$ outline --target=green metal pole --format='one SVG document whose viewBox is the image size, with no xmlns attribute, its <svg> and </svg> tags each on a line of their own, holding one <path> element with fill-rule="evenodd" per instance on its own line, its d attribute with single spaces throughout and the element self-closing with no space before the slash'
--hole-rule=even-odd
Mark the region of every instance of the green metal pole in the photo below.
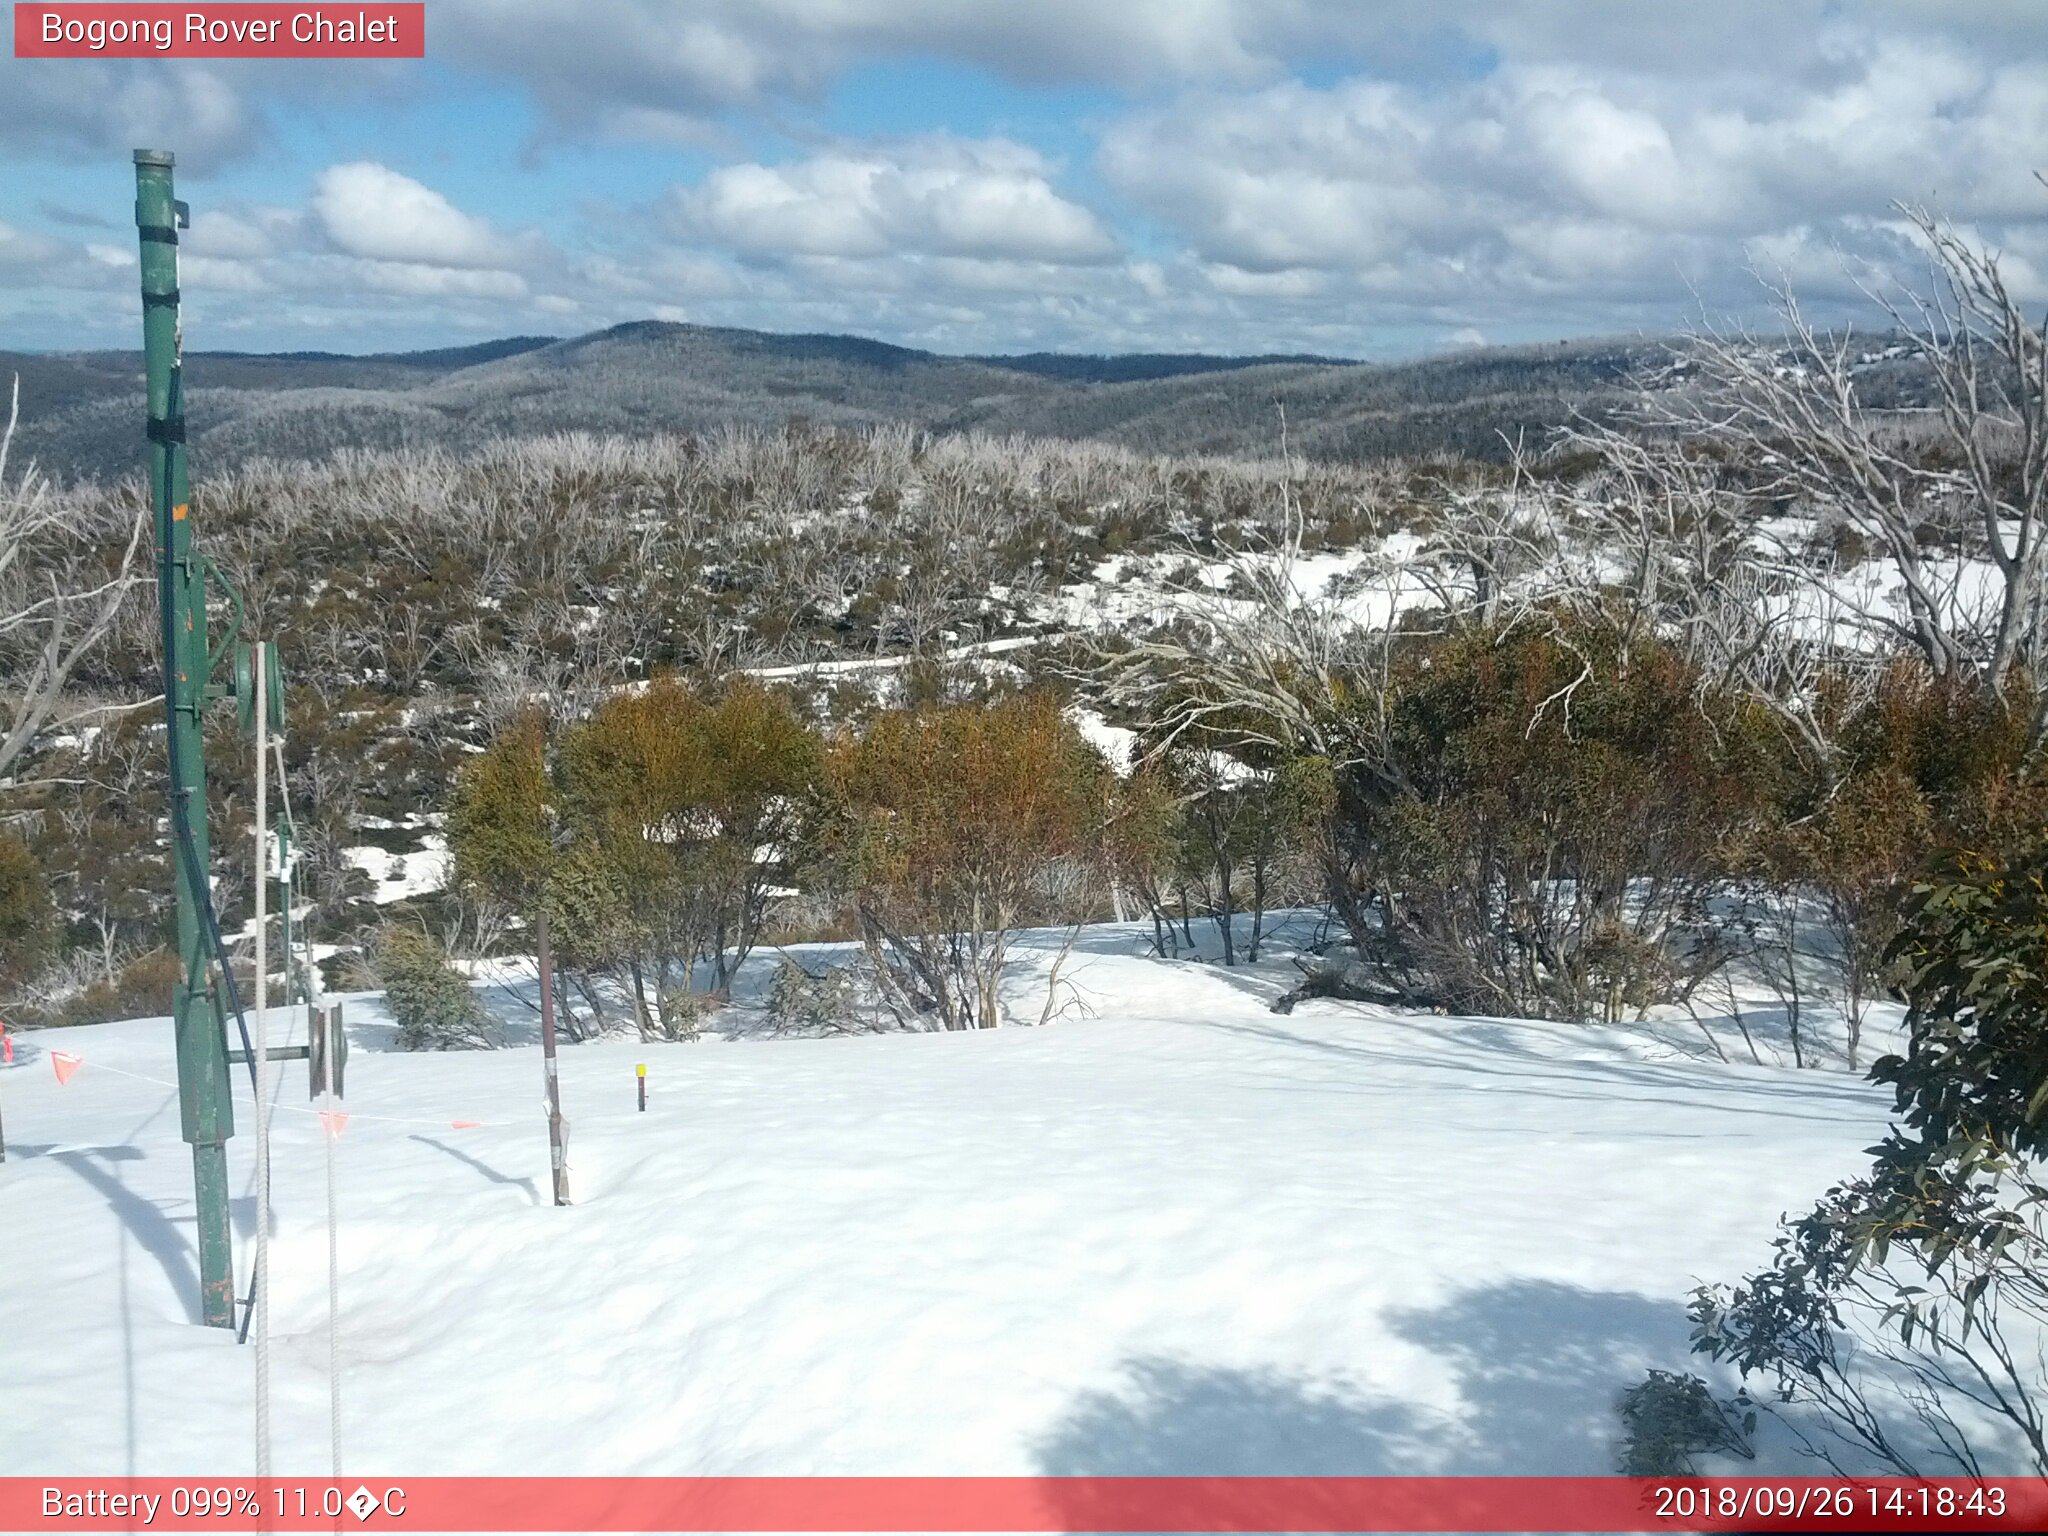
<svg viewBox="0 0 2048 1536">
<path fill-rule="evenodd" d="M 177 893 L 177 935 L 183 976 L 174 995 L 174 1024 L 183 1138 L 192 1146 L 203 1322 L 212 1327 L 234 1326 L 233 1270 L 225 1141 L 234 1132 L 222 1004 L 214 981 L 204 914 L 209 847 L 201 719 L 209 673 L 205 573 L 193 554 L 183 417 L 177 247 L 180 209 L 173 196 L 172 153 L 140 149 L 134 154 L 147 381 L 149 470 L 154 509 L 164 647 L 171 804 L 170 832 Z M 180 822 L 189 834 L 189 858 Z"/>
</svg>

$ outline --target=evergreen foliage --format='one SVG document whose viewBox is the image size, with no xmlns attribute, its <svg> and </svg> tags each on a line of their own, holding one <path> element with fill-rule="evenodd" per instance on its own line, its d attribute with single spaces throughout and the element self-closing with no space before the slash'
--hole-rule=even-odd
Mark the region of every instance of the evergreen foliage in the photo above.
<svg viewBox="0 0 2048 1536">
<path fill-rule="evenodd" d="M 1454 1011 L 1617 1021 L 1680 995 L 1722 960 L 1707 904 L 1769 817 L 1774 739 L 1755 712 L 1703 686 L 1674 650 L 1646 637 L 1623 648 L 1609 632 L 1560 622 L 1555 628 L 1461 635 L 1411 656 L 1392 683 L 1385 708 L 1359 723 L 1359 763 L 1341 778 L 1327 849 L 1333 884 L 1359 950 L 1377 961 L 1399 989 Z"/>
<path fill-rule="evenodd" d="M 41 868 L 27 844 L 13 835 L 0 831 L 0 985 L 16 984 L 35 975 L 53 954 L 57 938 L 56 915 Z"/>
<path fill-rule="evenodd" d="M 454 968 L 445 949 L 433 936 L 414 929 L 392 926 L 381 930 L 370 953 L 377 981 L 386 993 L 386 1005 L 397 1026 L 397 1044 L 404 1050 L 448 1050 L 490 1048 L 499 1042 L 489 1019 L 465 977 Z"/>
<path fill-rule="evenodd" d="M 2031 848 L 2009 859 L 1975 851 L 1958 852 L 1944 878 L 1918 885 L 1891 956 L 1906 972 L 1909 1042 L 1906 1054 L 1884 1056 L 1871 1070 L 1873 1079 L 1893 1085 L 1905 1124 L 1916 1135 L 1906 1155 L 1916 1167 L 1954 1158 L 1966 1167 L 2048 1155 L 2048 835 Z"/>
<path fill-rule="evenodd" d="M 2048 1324 L 2048 1190 L 2038 1166 L 2048 1135 L 2048 840 L 2015 854 L 1959 853 L 1941 878 L 1920 883 L 1891 956 L 1905 975 L 1909 1050 L 1875 1062 L 1870 1076 L 1893 1086 L 1901 1119 L 1875 1149 L 1871 1173 L 1838 1185 L 1780 1235 L 1771 1267 L 1732 1287 L 1703 1287 L 1694 1300 L 1695 1348 L 1744 1370 L 1775 1373 L 1783 1390 L 1817 1399 L 1834 1434 L 1899 1472 L 1917 1475 L 1932 1457 L 1978 1474 L 1988 1457 L 2010 1454 L 1983 1441 L 1985 1420 L 2012 1438 L 2034 1472 L 2048 1475 L 2048 1402 L 2035 1338 Z M 1883 1389 L 1886 1371 L 1904 1379 L 1909 1417 L 1902 1432 Z M 1875 1358 L 1843 1340 L 1852 1327 Z"/>
<path fill-rule="evenodd" d="M 1619 1473 L 1631 1477 L 1674 1477 L 1699 1475 L 1695 1458 L 1706 1453 L 1753 1459 L 1747 1437 L 1754 1429 L 1757 1415 L 1745 1404 L 1737 1403 L 1732 1410 L 1715 1399 L 1700 1377 L 1654 1369 L 1623 1394 L 1619 1409 L 1625 1436 Z"/>
<path fill-rule="evenodd" d="M 837 883 L 848 893 L 887 1002 L 905 1025 L 951 1029 L 988 1028 L 1002 1022 L 998 991 L 1012 929 L 1048 915 L 1042 893 L 1055 865 L 1097 870 L 1103 863 L 1108 771 L 1047 696 L 1033 693 L 986 706 L 942 705 L 879 714 L 861 734 L 835 742 L 826 763 L 836 816 L 829 843 Z"/>
</svg>

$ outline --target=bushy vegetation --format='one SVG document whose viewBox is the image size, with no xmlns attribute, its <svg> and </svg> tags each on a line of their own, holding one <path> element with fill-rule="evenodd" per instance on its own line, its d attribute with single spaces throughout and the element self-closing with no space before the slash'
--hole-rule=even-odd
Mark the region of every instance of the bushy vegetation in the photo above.
<svg viewBox="0 0 2048 1536">
<path fill-rule="evenodd" d="M 417 452 L 220 475 L 204 488 L 209 538 L 253 604 L 278 614 L 295 678 L 286 759 L 311 928 L 359 944 L 379 923 L 361 850 L 407 851 L 463 803 L 448 791 L 480 748 L 499 764 L 523 731 L 546 738 L 550 762 L 531 790 L 536 843 L 400 913 L 464 950 L 518 941 L 543 866 L 572 988 L 565 1026 L 598 1030 L 621 1008 L 648 1034 L 669 1033 L 665 1000 L 726 991 L 783 890 L 805 893 L 808 932 L 877 937 L 889 922 L 863 923 L 822 792 L 850 742 L 894 708 L 995 702 L 1034 682 L 1131 724 L 1143 761 L 1098 810 L 1085 880 L 1071 859 L 1026 908 L 1048 922 L 1121 912 L 1150 918 L 1161 953 L 1256 961 L 1272 907 L 1324 904 L 1384 993 L 1440 1008 L 1620 1021 L 1703 997 L 1736 958 L 1782 980 L 1796 1054 L 1813 1056 L 1798 957 L 1820 946 L 1843 961 L 1840 1010 L 1852 1035 L 1892 977 L 1883 959 L 1907 884 L 1936 845 L 2039 823 L 2027 717 L 1913 659 L 1820 658 L 1795 679 L 1815 708 L 1791 720 L 1781 698 L 1704 650 L 1667 571 L 1634 585 L 1582 584 L 1572 547 L 1615 548 L 1600 465 L 1524 490 L 1476 468 L 1148 460 L 1095 447 L 795 430 L 623 443 L 571 438 L 496 445 L 468 459 Z M 38 748 L 20 822 L 52 892 L 75 991 L 164 941 L 153 719 L 112 706 Z M 1357 552 L 1394 533 L 1420 546 L 1408 565 L 1431 599 L 1388 629 L 1335 623 L 1350 591 L 1295 591 L 1284 571 L 1324 550 Z M 1042 616 L 1060 586 L 1125 569 L 1168 595 L 1075 657 Z M 137 595 L 74 680 L 84 699 L 147 696 L 153 623 Z M 222 721 L 213 762 L 216 847 L 236 848 L 250 807 L 246 757 Z M 893 689 L 802 672 L 805 663 L 909 655 Z M 1732 549 L 1777 502 L 1715 492 L 1715 536 Z M 220 857 L 218 896 L 227 927 L 246 918 L 247 884 L 235 859 Z M 1569 496 L 1545 544 L 1526 532 L 1529 498 Z M 1258 689 L 1238 697 L 1229 649 L 1267 656 Z M 974 645 L 1034 642 L 980 666 Z M 1641 568 L 1673 560 L 1674 543 L 1643 546 Z M 791 675 L 748 682 L 735 663 Z"/>
<path fill-rule="evenodd" d="M 1066 924 L 1088 914 L 1112 795 L 1107 771 L 1048 698 L 1036 694 L 987 706 L 951 705 L 881 713 L 861 732 L 836 742 L 827 763 L 835 816 L 828 840 L 833 878 L 848 897 L 886 1005 L 900 1024 L 956 1029 L 993 1027 L 1004 1017 L 999 990 L 1013 929 L 1035 923 Z"/>
<path fill-rule="evenodd" d="M 1742 702 L 1702 687 L 1681 656 L 1651 638 L 1623 648 L 1612 633 L 1566 620 L 1554 628 L 1458 635 L 1409 657 L 1392 689 L 1374 759 L 1345 775 L 1332 838 L 1354 944 L 1382 964 L 1398 987 L 1455 1012 L 1532 1014 L 1615 1023 L 1685 996 L 1727 957 L 1710 905 L 1769 816 L 1774 745 Z"/>
<path fill-rule="evenodd" d="M 690 998 L 696 989 L 722 997 L 761 933 L 778 880 L 795 879 L 812 853 L 821 767 L 819 740 L 783 698 L 742 677 L 708 698 L 668 677 L 639 690 L 614 696 L 550 742 L 542 717 L 524 713 L 459 777 L 449 821 L 459 878 L 473 896 L 531 916 L 544 905 L 552 921 L 555 948 L 603 1028 L 604 996 L 591 977 L 621 975 L 643 1037 L 693 1033 L 701 1005 Z"/>
<path fill-rule="evenodd" d="M 1839 1184 L 1779 1236 L 1771 1266 L 1735 1285 L 1703 1288 L 1693 1303 L 1696 1349 L 1776 1382 L 1780 1398 L 1815 1402 L 1830 1439 L 1810 1447 L 1831 1462 L 1851 1450 L 1900 1475 L 1932 1475 L 1937 1468 L 1977 1474 L 2016 1455 L 2038 1474 L 2048 1474 L 2048 1359 L 2041 1350 L 2048 1317 L 2048 1195 L 2039 1164 L 2048 1147 L 2048 841 L 2018 854 L 1956 854 L 1944 877 L 1919 884 L 1892 956 L 1906 973 L 1908 1049 L 1875 1062 L 1870 1076 L 1893 1087 L 1900 1120 L 1880 1143 L 1868 1175 Z"/>
<path fill-rule="evenodd" d="M 386 992 L 386 1004 L 397 1027 L 397 1044 L 404 1050 L 446 1050 L 488 1048 L 498 1043 L 498 1034 L 465 977 L 451 964 L 448 954 L 431 934 L 393 925 L 379 931 L 369 952 L 375 980 Z"/>
<path fill-rule="evenodd" d="M 48 962 L 55 947 L 56 917 L 42 873 L 29 847 L 20 839 L 0 832 L 0 985 L 17 985 L 38 974 Z"/>
<path fill-rule="evenodd" d="M 466 457 L 431 450 L 341 455 L 322 466 L 267 464 L 203 475 L 194 498 L 208 549 L 281 645 L 291 687 L 285 757 L 307 927 L 323 941 L 359 947 L 389 913 L 373 905 L 375 855 L 415 852 L 437 827 L 459 766 L 537 700 L 554 726 L 587 720 L 608 696 L 662 674 L 692 677 L 716 692 L 730 671 L 912 655 L 900 697 L 964 697 L 947 655 L 1046 634 L 1040 602 L 1117 552 L 1141 578 L 1152 561 L 1255 544 L 1286 466 L 1273 461 L 1155 460 L 1099 445 L 792 429 L 622 441 L 574 437 L 493 443 Z M 102 979 L 167 939 L 159 725 L 146 703 L 156 691 L 154 595 L 127 589 L 108 632 L 68 677 L 68 727 L 40 734 L 4 809 L 35 851 L 57 907 L 71 989 Z M 1292 491 L 1320 540 L 1354 543 L 1422 480 L 1398 466 L 1295 469 Z M 252 799 L 246 746 L 219 715 L 209 720 L 217 904 L 230 932 L 249 916 L 241 849 Z M 141 499 L 133 484 L 44 490 L 76 542 L 117 563 Z M 410 902 L 403 914 L 461 949 L 501 938 L 507 904 L 450 893 Z M 880 701 L 865 678 L 767 688 L 805 721 L 859 720 Z M 1015 672 L 980 679 L 981 697 L 1021 680 Z M 658 1028 L 658 986 L 649 982 L 647 1017 Z"/>
<path fill-rule="evenodd" d="M 1619 1473 L 1631 1477 L 1687 1477 L 1701 1475 L 1696 1458 L 1705 1455 L 1752 1459 L 1754 1454 L 1747 1440 L 1756 1423 L 1755 1411 L 1745 1403 L 1725 1404 L 1714 1398 L 1706 1383 L 1696 1375 L 1650 1370 L 1643 1381 L 1624 1391 L 1618 1407 L 1625 1435 Z"/>
<path fill-rule="evenodd" d="M 1377 993 L 1439 1008 L 1623 1023 L 1704 999 L 1738 960 L 1777 985 L 1797 1060 L 1813 1060 L 1811 975 L 1831 967 L 1852 1058 L 1871 1002 L 1899 980 L 1886 955 L 1907 885 L 1941 842 L 2012 838 L 2042 819 L 2041 562 L 2015 552 L 2040 512 L 2024 399 L 1966 394 L 1953 334 L 2002 347 L 1995 272 L 1930 226 L 1957 324 L 1897 349 L 1943 415 L 1913 438 L 1855 394 L 1899 404 L 1901 380 L 1790 319 L 1781 343 L 1703 337 L 1605 427 L 1578 422 L 1544 459 L 1379 461 L 1150 456 L 1105 443 L 937 433 L 859 415 L 765 428 L 728 409 L 703 436 L 491 436 L 563 424 L 506 386 L 544 365 L 608 379 L 606 399 L 641 401 L 651 357 L 673 372 L 717 356 L 789 385 L 888 371 L 904 401 L 959 398 L 934 360 L 854 343 L 631 328 L 578 342 L 427 361 L 373 360 L 374 387 L 458 406 L 478 437 L 297 461 L 200 459 L 195 509 L 210 555 L 281 642 L 294 680 L 285 765 L 312 931 L 349 946 L 396 917 L 467 953 L 520 944 L 545 909 L 571 982 L 567 1028 L 603 1029 L 617 1009 L 654 1035 L 697 994 L 720 998 L 762 935 L 858 937 L 905 1012 L 968 1017 L 979 983 L 944 1003 L 909 940 L 1120 913 L 1148 918 L 1162 954 L 1258 960 L 1274 905 L 1323 907 Z M 152 785 L 155 620 L 147 593 L 122 589 L 105 634 L 68 675 L 72 717 L 39 733 L 6 807 L 51 890 L 70 987 L 106 983 L 163 941 L 163 835 Z M 1400 373 L 1288 363 L 1202 374 L 1204 385 L 1285 397 L 1290 445 L 1342 438 L 1333 388 L 1458 408 L 1538 374 L 1585 390 L 1615 386 L 1645 353 L 1595 347 L 1442 360 Z M 141 500 L 134 485 L 34 488 L 64 569 L 116 571 Z M 974 888 L 963 920 L 923 856 L 955 869 L 980 805 L 1030 787 L 1032 868 Z M 212 760 L 218 906 L 228 929 L 246 920 L 247 759 L 223 726 Z M 955 806 L 911 767 L 987 727 L 1042 753 L 1035 784 L 986 782 Z M 380 909 L 371 899 L 379 856 L 418 853 L 447 817 L 459 879 Z M 981 363 L 963 365 L 1142 416 L 1195 374 L 1083 385 Z M 1082 708 L 1133 732 L 1141 761 L 1117 775 L 1059 735 Z M 1856 561 L 1922 595 L 1887 616 L 1839 577 Z"/>
<path fill-rule="evenodd" d="M 742 677 L 708 696 L 667 677 L 607 702 L 551 740 L 537 715 L 522 716 L 460 776 L 449 821 L 459 877 L 478 897 L 549 917 L 557 956 L 601 1029 L 607 991 L 627 997 L 643 1037 L 692 1035 L 708 999 L 723 1001 L 739 965 L 759 940 L 777 897 L 795 894 L 799 880 L 850 914 L 878 983 L 881 1010 L 902 1028 L 990 1027 L 1002 1017 L 998 991 L 1011 931 L 1028 922 L 1067 921 L 1087 911 L 1110 807 L 1111 777 L 1046 697 L 880 711 L 860 729 L 826 736 L 798 718 L 785 699 Z M 817 1012 L 816 990 L 786 999 L 791 1017 Z"/>
</svg>

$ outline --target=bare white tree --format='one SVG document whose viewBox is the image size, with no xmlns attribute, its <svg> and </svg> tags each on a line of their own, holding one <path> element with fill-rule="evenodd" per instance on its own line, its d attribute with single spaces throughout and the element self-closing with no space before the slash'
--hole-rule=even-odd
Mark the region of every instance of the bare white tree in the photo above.
<svg viewBox="0 0 2048 1536">
<path fill-rule="evenodd" d="M 144 579 L 140 558 L 148 525 L 146 509 L 132 513 L 124 546 L 110 562 L 106 557 L 93 503 L 57 493 L 32 465 L 11 471 L 9 462 L 19 417 L 19 376 L 14 379 L 6 428 L 0 435 L 0 781 L 6 781 L 40 732 L 59 715 L 72 674 L 113 625 L 132 588 Z"/>
<path fill-rule="evenodd" d="M 1999 255 L 1925 208 L 1901 206 L 1928 257 L 1928 281 L 1917 291 L 1887 292 L 1867 287 L 1924 373 L 1933 403 L 1909 416 L 1866 399 L 1871 359 L 1849 332 L 1825 332 L 1804 314 L 1788 285 L 1772 285 L 1784 335 L 1769 343 L 1745 332 L 1702 328 L 1665 384 L 1647 393 L 1632 425 L 1692 445 L 1747 474 L 1749 497 L 1768 498 L 1819 525 L 1850 530 L 1875 560 L 1877 580 L 1802 562 L 1807 590 L 1826 587 L 1832 642 L 1855 636 L 1870 650 L 1915 652 L 1932 671 L 2022 713 L 2033 749 L 2048 739 L 2048 406 L 2044 388 L 2048 314 L 2031 321 L 2006 280 Z M 1632 450 L 1649 497 L 1684 491 L 1685 455 Z"/>
</svg>

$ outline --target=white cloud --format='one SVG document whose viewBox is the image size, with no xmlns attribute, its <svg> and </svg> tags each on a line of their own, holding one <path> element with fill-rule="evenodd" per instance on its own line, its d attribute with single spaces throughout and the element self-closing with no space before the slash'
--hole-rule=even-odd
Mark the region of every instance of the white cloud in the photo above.
<svg viewBox="0 0 2048 1536">
<path fill-rule="evenodd" d="M 787 165 L 738 164 L 722 167 L 676 198 L 683 227 L 718 244 L 757 257 L 871 258 L 909 253 L 1001 260 L 1096 263 L 1114 255 L 1114 242 L 1091 212 L 1054 191 L 1045 162 L 1029 149 L 1001 141 L 973 142 L 934 137 L 885 149 L 847 147 Z"/>
<path fill-rule="evenodd" d="M 462 212 L 439 193 L 379 163 L 363 161 L 331 167 L 318 176 L 310 208 L 330 245 L 343 252 L 376 260 L 426 264 L 439 267 L 488 268 L 504 264 L 503 243 L 487 222 Z"/>
<path fill-rule="evenodd" d="M 69 256 L 74 248 L 63 241 L 37 233 L 19 230 L 4 222 L 0 222 L 0 271 L 23 275 L 54 269 Z"/>
<path fill-rule="evenodd" d="M 583 0 L 573 7 L 556 0 L 439 0 L 435 8 L 435 51 L 442 58 L 514 77 L 527 85 L 557 124 L 664 142 L 702 142 L 721 112 L 778 98 L 815 98 L 835 76 L 867 60 L 912 55 L 957 61 L 1032 85 L 1077 80 L 1128 86 L 1185 78 L 1251 80 L 1269 72 L 1276 14 L 1342 11 L 1330 0 L 1274 5 L 1264 0 L 1044 0 L 1031 5 L 966 3 L 956 0 L 694 0 L 686 8 L 668 0 Z"/>
<path fill-rule="evenodd" d="M 1452 90 L 1356 79 L 1318 90 L 1294 81 L 1242 93 L 1201 92 L 1113 123 L 1102 140 L 1098 167 L 1113 186 L 1184 239 L 1219 284 L 1247 293 L 1252 275 L 1285 274 L 1290 291 L 1304 270 L 1351 274 L 1378 296 L 1459 305 L 1478 296 L 1505 310 L 1557 295 L 1612 307 L 1660 301 L 1675 322 L 1688 279 L 1747 295 L 1744 246 L 1793 241 L 1884 263 L 1900 251 L 1882 223 L 1891 199 L 1930 196 L 1950 215 L 1983 221 L 2001 236 L 2043 226 L 2048 197 L 2030 171 L 2048 161 L 2048 70 L 2036 61 L 1999 61 L 1933 42 L 1837 37 L 1831 76 L 1809 91 L 1738 91 L 1576 66 L 1510 63 Z"/>
<path fill-rule="evenodd" d="M 184 242 L 206 252 L 209 258 L 258 259 L 274 255 L 282 244 L 294 241 L 298 217 L 285 209 L 247 211 L 202 207 L 193 214 L 191 229 Z"/>
<path fill-rule="evenodd" d="M 353 272 L 362 287 L 379 292 L 418 297 L 457 297 L 517 300 L 528 296 L 528 283 L 518 274 L 504 270 L 468 269 L 413 262 L 377 260 L 358 263 Z"/>
<path fill-rule="evenodd" d="M 208 294 L 218 292 L 259 293 L 268 291 L 272 286 L 261 263 L 243 258 L 187 255 L 180 260 L 180 286 L 197 294 Z"/>
<path fill-rule="evenodd" d="M 176 147 L 181 167 L 202 169 L 245 150 L 261 140 L 260 115 L 243 87 L 217 64 L 152 60 L 9 60 L 0 64 L 6 79 L 6 108 L 0 112 L 0 145 L 72 158 L 127 156 L 134 147 Z"/>
<path fill-rule="evenodd" d="M 936 347 L 1384 352 L 1439 347 L 1468 329 L 1502 340 L 1682 324 L 1695 287 L 1711 310 L 1754 306 L 1748 261 L 1844 308 L 1860 301 L 1843 261 L 1909 269 L 1891 198 L 1926 196 L 2009 252 L 2007 274 L 2030 297 L 2048 283 L 2048 196 L 2031 174 L 2048 163 L 2048 7 L 2033 0 L 1732 0 L 1683 7 L 1618 0 L 1470 0 L 1455 7 L 1361 5 L 1349 0 L 1043 0 L 1031 7 L 916 0 L 438 0 L 433 51 L 465 89 L 481 74 L 511 80 L 539 109 L 526 145 L 503 145 L 504 113 L 440 145 L 459 163 L 611 137 L 685 146 L 714 165 L 686 193 L 660 193 L 660 156 L 625 157 L 602 180 L 631 209 L 550 223 L 553 239 L 493 224 L 397 168 L 409 150 L 369 115 L 326 115 L 322 130 L 349 144 L 293 209 L 238 203 L 217 167 L 267 145 L 265 116 L 323 92 L 440 89 L 450 77 L 402 67 L 15 61 L 0 145 L 23 157 L 121 159 L 135 144 L 174 143 L 197 218 L 184 250 L 187 290 L 228 295 L 215 324 L 344 332 L 372 322 L 383 345 L 451 330 L 579 329 L 669 311 L 706 323 L 863 332 Z M 134 261 L 120 176 L 97 257 L 63 220 L 8 203 L 0 248 L 9 331 L 33 345 L 129 340 L 128 310 L 96 305 Z M 828 92 L 874 61 L 893 61 L 907 92 L 936 64 L 947 103 L 965 71 L 1023 86 L 1085 85 L 1080 98 L 998 94 L 971 126 L 907 99 L 889 120 L 924 109 L 932 134 L 879 142 L 826 135 L 819 122 L 858 123 L 864 91 Z M 1021 142 L 1042 131 L 1046 144 L 1096 140 L 1090 177 Z M 71 309 L 45 316 L 35 295 L 69 290 Z"/>
<path fill-rule="evenodd" d="M 1203 276 L 1218 293 L 1248 297 L 1299 299 L 1313 297 L 1327 291 L 1330 286 L 1328 274 L 1308 268 L 1298 267 L 1267 271 L 1250 271 L 1227 264 L 1208 264 L 1203 269 Z"/>
</svg>

